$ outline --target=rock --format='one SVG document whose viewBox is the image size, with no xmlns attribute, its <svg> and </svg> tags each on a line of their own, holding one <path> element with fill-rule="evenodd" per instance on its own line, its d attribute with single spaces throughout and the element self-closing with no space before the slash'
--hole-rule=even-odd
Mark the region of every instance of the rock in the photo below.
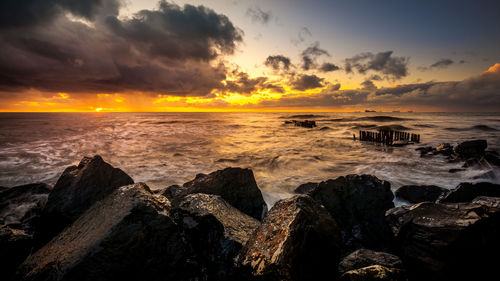
<svg viewBox="0 0 500 281">
<path fill-rule="evenodd" d="M 500 167 L 500 155 L 495 151 L 486 151 L 484 157 L 483 157 L 489 164 Z"/>
<path fill-rule="evenodd" d="M 485 150 L 487 147 L 487 141 L 485 140 L 475 140 L 471 141 L 466 141 L 459 144 L 454 148 L 454 151 L 460 158 L 465 159 L 473 157 L 479 157 L 484 155 Z"/>
<path fill-rule="evenodd" d="M 389 268 L 379 265 L 375 265 L 353 270 L 349 271 L 342 275 L 340 279 L 342 281 L 379 281 L 377 280 L 384 281 L 402 281 L 406 279 L 402 270 L 395 268 Z"/>
<path fill-rule="evenodd" d="M 428 147 L 420 147 L 415 149 L 416 151 L 420 151 L 420 157 L 423 157 L 434 151 L 434 149 L 430 146 L 426 146 Z"/>
<path fill-rule="evenodd" d="M 439 199 L 439 203 L 448 203 L 471 202 L 475 197 L 481 196 L 500 197 L 500 185 L 487 182 L 482 182 L 478 183 L 461 183 L 454 189 L 448 192 L 443 194 Z"/>
<path fill-rule="evenodd" d="M 32 235 L 34 225 L 46 203 L 51 187 L 44 183 L 34 183 L 10 188 L 0 193 L 0 225 L 9 225 L 26 231 Z"/>
<path fill-rule="evenodd" d="M 178 186 L 168 187 L 164 194 L 176 204 L 184 196 L 188 194 L 201 193 L 218 195 L 230 204 L 239 210 L 248 215 L 259 220 L 262 218 L 267 210 L 267 206 L 259 189 L 255 181 L 252 170 L 239 168 L 227 168 L 223 170 L 219 170 L 208 175 L 204 174 L 199 174 L 191 181 L 186 183 L 181 187 Z"/>
<path fill-rule="evenodd" d="M 37 245 L 41 246 L 74 221 L 94 203 L 101 200 L 121 186 L 132 184 L 133 180 L 125 173 L 121 170 L 113 167 L 107 163 L 99 156 L 94 156 L 93 158 L 85 157 L 82 159 L 78 166 L 71 166 L 65 169 L 55 185 L 49 196 L 41 217 L 40 226 L 40 231 L 36 234 Z"/>
<path fill-rule="evenodd" d="M 25 230 L 12 228 L 8 226 L 0 226 L 0 271 L 2 275 L 2 280 L 11 280 L 17 267 L 30 253 L 33 243 L 32 235 L 28 234 Z"/>
<path fill-rule="evenodd" d="M 384 217 L 385 211 L 394 207 L 393 200 L 394 197 L 390 187 L 390 183 L 369 175 L 348 175 L 348 176 L 322 182 L 318 184 L 316 188 L 307 193 L 319 203 L 325 206 L 325 207 L 336 221 L 341 231 L 345 247 L 343 251 L 347 254 L 358 248 L 368 248 L 381 249 L 386 247 L 391 236 L 390 231 L 386 224 Z"/>
<path fill-rule="evenodd" d="M 421 203 L 411 206 L 398 207 L 387 211 L 386 217 L 395 236 L 397 245 L 406 268 L 413 280 L 490 280 L 491 276 L 496 276 L 498 260 L 490 258 L 497 255 L 500 248 L 500 209 L 486 204 L 477 203 L 465 203 L 443 204 L 428 202 Z"/>
<path fill-rule="evenodd" d="M 426 201 L 433 201 L 437 200 L 439 196 L 448 190 L 444 188 L 432 185 L 424 185 L 420 186 L 416 185 L 406 185 L 397 189 L 395 193 L 396 197 L 403 199 L 411 203 L 418 203 Z"/>
<path fill-rule="evenodd" d="M 232 280 L 236 274 L 234 264 L 234 259 L 241 249 L 247 242 L 256 228 L 260 225 L 259 221 L 241 212 L 222 199 L 220 196 L 199 193 L 188 195 L 184 197 L 175 213 L 176 222 L 183 226 L 185 239 L 193 248 L 198 257 L 199 262 L 203 267 L 207 275 L 213 280 Z M 223 226 L 223 230 L 218 228 L 219 225 Z"/>
<path fill-rule="evenodd" d="M 448 143 L 441 143 L 441 144 L 437 146 L 434 152 L 434 154 L 439 154 L 447 156 L 449 156 L 453 154 L 453 146 L 452 146 Z"/>
<path fill-rule="evenodd" d="M 238 260 L 242 266 L 247 268 L 255 276 L 252 280 L 330 280 L 336 276 L 336 265 L 338 264 L 340 240 L 339 233 L 335 222 L 325 209 L 308 196 L 302 195 L 297 195 L 290 198 L 278 201 L 265 217 L 261 226 L 257 229 L 241 252 Z"/>
<path fill-rule="evenodd" d="M 313 190 L 318 186 L 318 183 L 314 183 L 310 182 L 308 183 L 302 184 L 295 189 L 294 192 L 300 194 L 307 194 Z"/>
<path fill-rule="evenodd" d="M 453 169 L 449 169 L 448 172 L 451 173 L 455 173 L 465 171 L 465 169 L 457 168 L 451 168 Z"/>
<path fill-rule="evenodd" d="M 192 280 L 201 279 L 200 266 L 190 258 L 195 256 L 186 243 L 182 233 L 182 229 L 176 224 L 171 216 L 169 202 L 164 196 L 153 195 L 145 184 L 139 183 L 118 188 L 103 200 L 97 202 L 89 208 L 71 225 L 35 253 L 29 256 L 19 268 L 17 274 L 17 280 L 175 280 Z"/>
<path fill-rule="evenodd" d="M 339 264 L 339 273 L 342 274 L 348 271 L 353 270 L 359 269 L 365 267 L 375 265 L 379 265 L 383 266 L 387 268 L 393 268 L 402 269 L 403 267 L 400 258 L 394 255 L 388 253 L 382 252 L 378 252 L 367 249 L 359 249 L 345 257 Z"/>
</svg>

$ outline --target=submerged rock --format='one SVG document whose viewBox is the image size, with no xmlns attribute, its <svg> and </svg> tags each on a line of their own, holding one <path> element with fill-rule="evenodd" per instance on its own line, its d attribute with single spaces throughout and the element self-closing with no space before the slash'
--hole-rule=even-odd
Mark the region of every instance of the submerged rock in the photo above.
<svg viewBox="0 0 500 281">
<path fill-rule="evenodd" d="M 389 268 L 379 265 L 374 265 L 366 267 L 349 271 L 343 274 L 340 279 L 342 281 L 402 281 L 406 280 L 406 279 L 402 270 L 395 268 Z"/>
<path fill-rule="evenodd" d="M 447 189 L 440 187 L 432 185 L 424 185 L 420 186 L 414 185 L 406 185 L 397 189 L 395 192 L 396 197 L 403 199 L 411 203 L 418 203 L 426 201 L 433 201 L 437 200 L 440 195 L 448 191 Z"/>
<path fill-rule="evenodd" d="M 230 204 L 239 210 L 248 215 L 259 220 L 262 218 L 267 210 L 267 206 L 264 200 L 261 192 L 256 183 L 252 170 L 239 168 L 228 168 L 216 171 L 208 175 L 204 174 L 198 174 L 193 180 L 186 183 L 182 186 L 173 186 L 168 188 L 163 194 L 174 201 L 174 204 L 183 199 L 181 198 L 188 194 L 201 193 L 218 195 Z"/>
<path fill-rule="evenodd" d="M 241 212 L 222 199 L 220 196 L 199 193 L 185 196 L 179 204 L 178 208 L 174 211 L 176 222 L 182 226 L 184 237 L 193 250 L 196 254 L 196 259 L 206 274 L 206 279 L 213 280 L 232 280 L 235 275 L 235 268 L 234 259 L 241 249 L 247 242 L 256 228 L 260 225 L 259 221 Z"/>
<path fill-rule="evenodd" d="M 307 193 L 309 195 L 325 207 L 336 221 L 341 230 L 346 254 L 361 247 L 380 249 L 386 247 L 391 235 L 384 218 L 385 211 L 394 207 L 393 200 L 394 197 L 390 187 L 390 183 L 369 175 L 348 175 L 348 176 L 322 182 Z"/>
<path fill-rule="evenodd" d="M 342 274 L 348 271 L 374 265 L 379 265 L 383 266 L 387 268 L 393 268 L 402 269 L 403 267 L 400 258 L 394 255 L 388 253 L 382 252 L 378 252 L 367 249 L 359 249 L 345 257 L 339 264 L 339 273 Z"/>
<path fill-rule="evenodd" d="M 99 156 L 94 156 L 93 158 L 85 157 L 81 160 L 78 166 L 71 166 L 66 168 L 50 193 L 48 200 L 41 217 L 40 230 L 37 234 L 37 243 L 41 246 L 74 221 L 94 203 L 101 200 L 121 186 L 132 184 L 133 180 L 125 173 L 121 169 L 115 168 L 106 162 Z"/>
<path fill-rule="evenodd" d="M 199 278 L 200 274 L 198 265 L 189 259 L 193 254 L 187 246 L 180 230 L 172 218 L 169 210 L 170 204 L 164 196 L 154 196 L 146 185 L 139 183 L 134 185 L 124 186 L 117 189 L 103 200 L 97 202 L 81 215 L 76 221 L 35 253 L 28 257 L 20 267 L 17 274 L 18 280 L 183 280 Z"/>
<path fill-rule="evenodd" d="M 298 195 L 277 202 L 265 217 L 261 226 L 257 229 L 241 252 L 239 259 L 240 264 L 259 280 L 331 280 L 336 278 L 336 267 L 338 263 L 340 242 L 339 233 L 335 222 L 325 209 L 308 196 Z"/>
<path fill-rule="evenodd" d="M 439 203 L 448 203 L 471 202 L 475 197 L 481 196 L 500 197 L 500 185 L 487 182 L 481 182 L 479 183 L 460 183 L 456 188 L 445 193 L 439 198 Z"/>
<path fill-rule="evenodd" d="M 490 258 L 497 255 L 500 248 L 500 210 L 496 207 L 492 207 L 500 198 L 489 200 L 490 204 L 484 204 L 479 201 L 472 203 L 441 204 L 428 202 L 420 203 L 410 207 L 406 206 L 394 208 L 388 211 L 386 215 L 398 245 L 404 262 L 410 276 L 415 280 L 490 280 L 491 276 L 496 276 L 498 260 Z"/>
</svg>

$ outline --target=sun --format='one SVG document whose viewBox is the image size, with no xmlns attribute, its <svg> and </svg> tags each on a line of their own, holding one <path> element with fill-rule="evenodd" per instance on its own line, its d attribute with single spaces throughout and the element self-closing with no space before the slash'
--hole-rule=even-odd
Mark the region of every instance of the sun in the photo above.
<svg viewBox="0 0 500 281">
<path fill-rule="evenodd" d="M 97 108 L 94 110 L 98 112 L 102 111 L 102 108 Z"/>
</svg>

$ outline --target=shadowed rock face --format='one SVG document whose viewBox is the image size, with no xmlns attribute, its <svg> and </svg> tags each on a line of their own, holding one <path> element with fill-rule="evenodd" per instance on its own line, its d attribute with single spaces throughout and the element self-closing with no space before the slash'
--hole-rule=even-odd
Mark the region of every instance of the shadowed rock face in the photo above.
<svg viewBox="0 0 500 281">
<path fill-rule="evenodd" d="M 406 279 L 402 270 L 395 268 L 389 268 L 379 265 L 374 265 L 366 267 L 349 271 L 343 274 L 340 279 L 342 281 L 401 281 L 407 280 Z"/>
<path fill-rule="evenodd" d="M 345 247 L 344 252 L 348 253 L 354 250 L 362 247 L 375 248 L 385 248 L 389 242 L 387 240 L 391 235 L 384 218 L 385 211 L 394 207 L 393 200 L 394 196 L 390 188 L 390 183 L 369 175 L 348 175 L 348 176 L 322 182 L 318 184 L 307 193 L 309 195 L 325 207 L 336 221 L 341 231 Z"/>
<path fill-rule="evenodd" d="M 421 203 L 410 207 L 406 206 L 390 209 L 386 215 L 399 247 L 400 255 L 414 280 L 451 280 L 455 279 L 462 280 L 490 280 L 488 276 L 495 276 L 497 260 L 490 257 L 497 255 L 500 248 L 500 242 L 498 238 L 500 234 L 500 211 L 498 207 L 499 198 L 483 198 L 473 203 L 442 204 L 427 202 Z"/>
<path fill-rule="evenodd" d="M 261 226 L 257 229 L 239 255 L 239 261 L 243 268 L 249 270 L 253 276 L 259 280 L 331 280 L 336 278 L 336 267 L 338 263 L 340 238 L 336 224 L 327 211 L 308 196 L 298 195 L 291 198 L 278 201 L 265 217 Z"/>
<path fill-rule="evenodd" d="M 184 237 L 195 253 L 197 253 L 197 259 L 202 269 L 206 274 L 204 280 L 234 280 L 235 273 L 234 259 L 243 246 L 244 246 L 260 223 L 259 221 L 241 212 L 229 204 L 219 196 L 199 193 L 185 196 L 179 204 L 178 208 L 173 211 L 176 222 L 182 226 Z"/>
<path fill-rule="evenodd" d="M 369 266 L 375 265 L 379 265 L 383 266 L 387 268 L 393 268 L 402 269 L 403 267 L 402 263 L 399 257 L 391 254 L 382 252 L 378 252 L 367 249 L 359 249 L 354 252 L 343 258 L 339 265 L 339 273 L 342 274 L 348 271 L 354 270 Z"/>
<path fill-rule="evenodd" d="M 479 157 L 483 155 L 484 155 L 485 150 L 487 147 L 487 141 L 485 140 L 475 140 L 471 141 L 466 141 L 459 144 L 454 148 L 454 151 L 457 156 L 463 159 L 466 159 L 472 157 Z"/>
<path fill-rule="evenodd" d="M 471 202 L 475 197 L 481 196 L 500 197 L 500 185 L 487 182 L 482 182 L 480 183 L 460 183 L 456 188 L 445 193 L 439 198 L 439 203 L 448 203 Z"/>
<path fill-rule="evenodd" d="M 193 180 L 186 183 L 182 186 L 173 186 L 168 188 L 163 194 L 173 201 L 174 204 L 181 200 L 184 195 L 196 193 L 201 193 L 218 195 L 230 204 L 242 212 L 256 219 L 261 220 L 267 210 L 267 206 L 255 181 L 253 173 L 250 169 L 234 168 L 227 168 L 223 170 L 219 170 L 208 175 L 202 174 L 198 174 Z"/>
<path fill-rule="evenodd" d="M 169 211 L 171 205 L 165 197 L 152 194 L 146 185 L 140 183 L 119 188 L 103 200 L 96 203 L 80 216 L 76 221 L 34 254 L 28 257 L 18 270 L 18 280 L 185 280 L 199 276 L 199 270 L 197 264 L 189 261 L 192 254 L 190 248 L 186 246 L 181 230 L 174 221 Z"/>
<path fill-rule="evenodd" d="M 437 200 L 440 195 L 448 191 L 447 189 L 432 185 L 424 185 L 420 186 L 414 185 L 406 185 L 397 189 L 395 193 L 396 197 L 403 199 L 411 203 L 418 203 L 427 201 L 431 201 L 433 202 Z"/>
<path fill-rule="evenodd" d="M 121 186 L 133 184 L 133 180 L 125 173 L 121 169 L 115 168 L 107 163 L 99 156 L 94 156 L 93 158 L 85 157 L 82 159 L 78 166 L 71 166 L 65 169 L 61 176 L 58 180 L 50 194 L 46 205 L 43 211 L 40 224 L 40 230 L 36 237 L 39 247 L 48 241 L 63 229 L 74 221 L 94 203 L 101 200 Z"/>
</svg>

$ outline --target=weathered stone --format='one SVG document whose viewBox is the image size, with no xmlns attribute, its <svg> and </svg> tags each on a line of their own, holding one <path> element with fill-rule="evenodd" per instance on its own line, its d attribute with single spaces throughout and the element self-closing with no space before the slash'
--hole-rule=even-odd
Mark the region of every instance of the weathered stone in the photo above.
<svg viewBox="0 0 500 281">
<path fill-rule="evenodd" d="M 248 268 L 255 277 L 264 280 L 330 280 L 335 279 L 339 255 L 339 233 L 335 222 L 325 209 L 308 196 L 302 195 L 295 196 L 277 202 L 265 217 L 262 224 L 252 236 L 240 254 L 239 261 L 242 266 Z"/>
<path fill-rule="evenodd" d="M 402 281 L 407 279 L 404 277 L 404 273 L 402 270 L 395 268 L 389 268 L 379 265 L 373 265 L 366 267 L 349 271 L 343 274 L 340 279 L 342 281 Z"/>
<path fill-rule="evenodd" d="M 500 185 L 487 182 L 482 182 L 478 183 L 460 183 L 456 188 L 445 193 L 438 198 L 439 202 L 444 203 L 448 203 L 471 202 L 475 197 L 481 196 L 500 197 Z"/>
<path fill-rule="evenodd" d="M 93 158 L 85 157 L 82 159 L 78 166 L 71 166 L 66 168 L 50 193 L 41 217 L 40 228 L 36 236 L 38 246 L 41 246 L 74 221 L 94 203 L 101 200 L 121 186 L 132 184 L 133 180 L 125 173 L 121 170 L 113 167 L 107 163 L 99 156 L 94 156 Z"/>
<path fill-rule="evenodd" d="M 397 189 L 395 193 L 396 197 L 403 199 L 411 203 L 418 203 L 426 201 L 433 201 L 437 200 L 439 196 L 448 190 L 444 188 L 432 185 L 424 185 L 420 186 L 414 185 L 406 185 Z"/>
<path fill-rule="evenodd" d="M 194 256 L 183 237 L 182 231 L 174 221 L 170 213 L 170 204 L 165 197 L 152 194 L 146 185 L 140 183 L 132 185 L 120 187 L 104 199 L 97 202 L 88 209 L 71 225 L 35 253 L 27 258 L 20 267 L 17 274 L 18 280 L 172 280 L 194 280 L 201 277 L 199 265 L 191 261 L 190 257 Z"/>
<path fill-rule="evenodd" d="M 388 253 L 382 252 L 378 252 L 367 249 L 359 249 L 342 259 L 339 265 L 339 273 L 342 274 L 348 271 L 374 265 L 380 265 L 389 268 L 395 268 L 402 269 L 403 267 L 400 258 L 394 255 Z"/>
<path fill-rule="evenodd" d="M 336 221 L 341 231 L 344 244 L 344 253 L 349 253 L 356 249 L 365 247 L 368 248 L 381 249 L 386 247 L 391 236 L 384 218 L 385 211 L 394 207 L 393 200 L 394 197 L 390 187 L 390 183 L 369 175 L 348 175 L 348 176 L 326 181 L 320 183 L 312 190 L 308 194 L 325 207 Z"/>
<path fill-rule="evenodd" d="M 459 144 L 454 148 L 454 151 L 457 156 L 463 159 L 472 158 L 470 157 L 475 157 L 475 158 L 483 156 L 486 148 L 487 148 L 487 141 L 485 140 L 475 140 L 471 141 L 466 141 Z"/>
<path fill-rule="evenodd" d="M 248 215 L 259 220 L 262 218 L 267 210 L 267 206 L 253 176 L 253 172 L 249 169 L 235 168 L 228 168 L 208 174 L 210 175 L 198 174 L 192 181 L 185 183 L 182 187 L 176 186 L 167 189 L 164 194 L 176 204 L 184 196 L 188 194 L 199 193 L 212 194 L 221 196 L 227 202 L 239 210 Z"/>
<path fill-rule="evenodd" d="M 487 280 L 496 274 L 497 260 L 490 258 L 497 254 L 500 249 L 500 209 L 487 204 L 482 204 L 479 200 L 475 203 L 467 203 L 443 204 L 427 202 L 417 204 L 411 207 L 407 206 L 397 207 L 386 212 L 387 219 L 395 236 L 403 262 L 413 280 Z"/>
<path fill-rule="evenodd" d="M 234 259 L 243 246 L 247 243 L 251 235 L 260 224 L 259 221 L 241 212 L 222 199 L 221 196 L 197 193 L 185 196 L 179 204 L 178 208 L 174 212 L 174 216 L 177 223 L 182 226 L 185 239 L 197 255 L 198 262 L 206 274 L 206 278 L 212 280 L 232 280 L 235 276 L 235 272 Z M 223 227 L 222 231 L 219 226 Z"/>
</svg>

